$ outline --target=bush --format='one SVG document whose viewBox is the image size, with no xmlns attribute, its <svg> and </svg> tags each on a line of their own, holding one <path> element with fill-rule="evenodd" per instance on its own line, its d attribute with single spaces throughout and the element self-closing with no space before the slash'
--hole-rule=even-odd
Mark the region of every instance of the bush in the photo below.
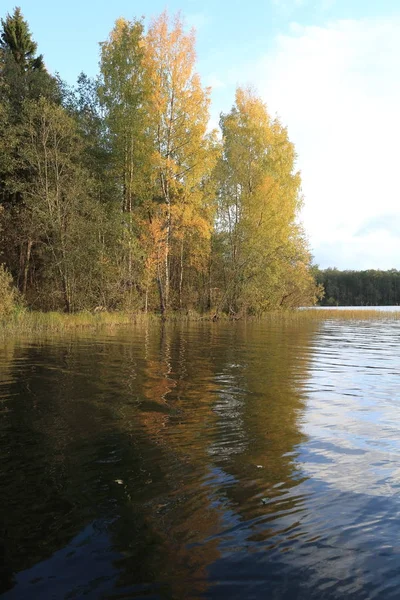
<svg viewBox="0 0 400 600">
<path fill-rule="evenodd" d="M 4 265 L 0 264 L 0 319 L 9 316 L 13 311 L 15 307 L 16 303 L 16 291 L 13 286 L 13 282 L 11 274 L 7 271 Z"/>
</svg>

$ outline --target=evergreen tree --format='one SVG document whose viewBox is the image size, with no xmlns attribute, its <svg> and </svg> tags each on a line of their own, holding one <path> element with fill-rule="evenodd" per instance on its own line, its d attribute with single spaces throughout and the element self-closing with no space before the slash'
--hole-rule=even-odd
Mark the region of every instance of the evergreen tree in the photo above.
<svg viewBox="0 0 400 600">
<path fill-rule="evenodd" d="M 30 33 L 28 24 L 23 18 L 20 7 L 16 7 L 12 15 L 8 14 L 5 20 L 1 19 L 1 22 L 3 30 L 0 37 L 1 41 L 1 47 L 4 52 L 10 52 L 15 62 L 22 71 L 36 70 L 40 71 L 44 70 L 43 55 L 35 56 L 37 49 L 37 45 L 32 38 Z"/>
<path fill-rule="evenodd" d="M 0 240 L 0 253 L 20 290 L 25 293 L 27 289 L 28 277 L 32 256 L 38 238 L 32 208 L 26 200 L 26 191 L 35 185 L 35 173 L 32 167 L 21 159 L 20 150 L 26 141 L 22 138 L 26 132 L 24 120 L 26 113 L 23 106 L 30 101 L 37 102 L 41 98 L 46 98 L 52 103 L 59 104 L 61 99 L 60 90 L 57 79 L 49 74 L 45 69 L 42 55 L 36 56 L 37 45 L 33 40 L 27 23 L 24 19 L 18 7 L 13 14 L 1 19 L 0 42 L 0 205 L 3 209 L 1 216 L 1 223 L 4 234 Z"/>
<path fill-rule="evenodd" d="M 70 311 L 97 306 L 159 309 L 164 316 L 170 309 L 211 308 L 237 314 L 310 303 L 318 293 L 311 271 L 306 239 L 296 219 L 301 205 L 300 176 L 295 169 L 295 151 L 285 128 L 269 115 L 264 103 L 251 91 L 238 89 L 233 109 L 221 117 L 221 142 L 215 132 L 209 132 L 210 89 L 203 87 L 196 71 L 195 32 L 186 32 L 179 16 L 171 20 L 165 12 L 152 21 L 146 33 L 143 21 L 118 19 L 108 39 L 101 44 L 100 76 L 92 80 L 82 73 L 74 90 L 48 73 L 19 7 L 0 21 L 0 262 L 4 264 L 28 304 L 47 309 L 61 308 Z M 347 286 L 346 297 L 367 293 L 366 281 Z"/>
</svg>

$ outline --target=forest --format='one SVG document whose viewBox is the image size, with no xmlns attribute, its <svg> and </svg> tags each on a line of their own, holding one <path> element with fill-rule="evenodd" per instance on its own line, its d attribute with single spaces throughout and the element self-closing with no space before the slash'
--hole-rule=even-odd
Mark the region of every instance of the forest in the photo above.
<svg viewBox="0 0 400 600">
<path fill-rule="evenodd" d="M 93 79 L 82 73 L 73 87 L 48 71 L 20 8 L 1 19 L 0 38 L 0 313 L 9 311 L 16 302 L 32 310 L 74 312 L 84 310 L 127 310 L 147 312 L 192 311 L 234 315 L 257 314 L 268 310 L 314 304 L 322 292 L 313 275 L 307 241 L 298 217 L 302 202 L 300 173 L 296 170 L 296 152 L 285 127 L 274 117 L 254 90 L 238 86 L 232 108 L 220 115 L 219 130 L 209 129 L 211 89 L 203 86 L 196 70 L 195 31 L 187 31 L 180 17 L 162 13 L 146 25 L 144 19 L 117 19 L 106 41 L 100 42 L 99 71 Z"/>
<path fill-rule="evenodd" d="M 368 270 L 360 271 L 348 270 L 342 271 L 335 269 L 315 270 L 316 280 L 323 288 L 324 293 L 320 301 L 320 305 L 329 306 L 392 306 L 400 304 L 400 271 L 394 269 L 386 271 L 378 270 Z"/>
</svg>

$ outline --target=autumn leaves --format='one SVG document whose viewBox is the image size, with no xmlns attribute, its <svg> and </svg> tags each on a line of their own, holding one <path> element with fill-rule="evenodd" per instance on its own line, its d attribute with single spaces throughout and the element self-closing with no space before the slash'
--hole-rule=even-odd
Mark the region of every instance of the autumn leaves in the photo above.
<svg viewBox="0 0 400 600">
<path fill-rule="evenodd" d="M 210 89 L 203 87 L 196 69 L 195 32 L 187 32 L 179 16 L 171 18 L 165 12 L 153 20 L 146 30 L 143 20 L 118 19 L 107 40 L 100 45 L 100 74 L 94 81 L 81 74 L 76 88 L 70 88 L 33 63 L 15 69 L 15 47 L 37 50 L 21 13 L 6 17 L 8 29 L 25 32 L 23 38 L 15 38 L 12 49 L 3 35 L 0 62 L 4 85 L 0 87 L 0 141 L 0 197 L 3 230 L 7 232 L 0 246 L 2 258 L 28 303 L 43 308 L 62 308 L 68 312 L 97 306 L 161 312 L 164 317 L 171 310 L 209 311 L 216 317 L 223 311 L 235 316 L 313 302 L 316 293 L 306 241 L 297 220 L 301 203 L 300 176 L 295 169 L 295 151 L 284 126 L 270 116 L 264 103 L 253 91 L 239 88 L 231 111 L 221 115 L 219 131 L 209 131 Z"/>
<path fill-rule="evenodd" d="M 140 223 L 140 240 L 145 252 L 145 288 L 146 304 L 152 281 L 157 280 L 160 310 L 164 314 L 171 304 L 175 307 L 183 307 L 183 288 L 189 269 L 201 270 L 206 267 L 215 210 L 210 183 L 216 159 L 216 143 L 214 134 L 207 133 L 209 115 L 210 91 L 203 89 L 195 68 L 194 32 L 186 34 L 178 16 L 171 23 L 165 12 L 159 18 L 154 20 L 145 35 L 142 22 L 118 20 L 107 42 L 101 48 L 101 79 L 100 93 L 107 111 L 106 117 L 114 150 L 115 166 L 123 184 L 123 208 L 129 224 L 128 235 L 135 235 L 134 223 Z M 191 273 L 190 282 L 195 285 L 196 274 Z"/>
<path fill-rule="evenodd" d="M 145 251 L 146 307 L 152 282 L 156 280 L 161 312 L 193 304 L 218 311 L 257 310 L 300 301 L 309 302 L 313 297 L 313 281 L 308 271 L 309 257 L 305 243 L 295 222 L 300 204 L 300 177 L 294 170 L 295 153 L 286 131 L 277 120 L 272 120 L 261 100 L 251 91 L 238 89 L 235 106 L 230 113 L 221 117 L 221 132 L 208 132 L 210 90 L 203 88 L 196 70 L 195 41 L 194 32 L 186 33 L 179 16 L 171 20 L 164 13 L 153 21 L 146 34 L 142 22 L 119 19 L 101 50 L 102 83 L 100 93 L 107 110 L 107 120 L 124 192 L 123 207 L 129 222 L 140 222 L 141 242 Z"/>
</svg>

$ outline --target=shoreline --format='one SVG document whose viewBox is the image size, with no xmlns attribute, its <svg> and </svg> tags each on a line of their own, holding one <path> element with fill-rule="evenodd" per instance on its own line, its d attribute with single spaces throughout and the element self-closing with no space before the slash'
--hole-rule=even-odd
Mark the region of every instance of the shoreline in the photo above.
<svg viewBox="0 0 400 600">
<path fill-rule="evenodd" d="M 163 322 L 160 314 L 153 313 L 112 312 L 104 312 L 94 313 L 86 311 L 69 314 L 58 312 L 21 311 L 0 320 L 0 337 L 22 334 L 61 333 L 71 331 L 106 329 L 139 324 L 149 322 L 162 324 Z M 216 320 L 213 313 L 198 313 L 190 311 L 184 313 L 172 312 L 167 316 L 166 323 L 201 322 L 248 322 L 257 321 L 294 322 L 336 320 L 356 321 L 375 320 L 400 320 L 400 311 L 386 311 L 384 307 L 365 309 L 342 307 L 331 309 L 315 310 L 321 307 L 311 307 L 307 308 L 266 312 L 258 316 L 250 315 L 241 317 L 231 318 L 227 315 L 221 313 Z"/>
</svg>

